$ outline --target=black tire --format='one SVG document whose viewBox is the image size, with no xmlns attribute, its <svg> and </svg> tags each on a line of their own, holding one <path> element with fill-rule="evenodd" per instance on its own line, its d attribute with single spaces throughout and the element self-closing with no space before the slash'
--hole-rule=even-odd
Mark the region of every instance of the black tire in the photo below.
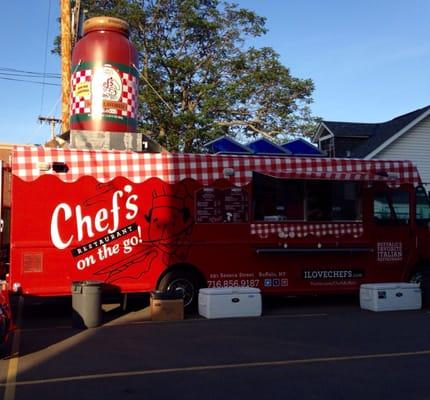
<svg viewBox="0 0 430 400">
<path fill-rule="evenodd" d="M 422 293 L 422 306 L 425 307 L 430 307 L 430 270 L 428 269 L 422 269 L 417 272 L 413 273 L 409 281 L 409 282 L 413 283 L 417 283 L 421 285 L 420 286 Z"/>
<path fill-rule="evenodd" d="M 167 273 L 161 280 L 158 286 L 158 290 L 165 291 L 175 291 L 179 290 L 183 292 L 184 302 L 184 307 L 185 311 L 192 311 L 196 309 L 198 302 L 198 293 L 201 286 L 202 286 L 200 281 L 196 275 L 190 272 L 181 270 L 174 270 Z"/>
<path fill-rule="evenodd" d="M 425 270 L 422 274 L 421 286 L 422 294 L 423 306 L 426 307 L 430 307 L 430 272 L 429 270 Z"/>
</svg>

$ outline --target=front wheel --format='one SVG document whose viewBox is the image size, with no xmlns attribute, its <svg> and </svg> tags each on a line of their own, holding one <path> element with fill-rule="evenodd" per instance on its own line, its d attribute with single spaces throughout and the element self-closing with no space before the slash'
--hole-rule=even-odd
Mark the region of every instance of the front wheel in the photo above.
<svg viewBox="0 0 430 400">
<path fill-rule="evenodd" d="M 425 308 L 426 307 L 430 306 L 430 270 L 426 269 L 418 272 L 413 273 L 409 281 L 409 282 L 413 283 L 417 283 L 420 285 L 422 293 L 422 304 Z"/>
<path fill-rule="evenodd" d="M 194 310 L 197 306 L 198 294 L 201 284 L 199 280 L 196 275 L 187 271 L 170 271 L 162 278 L 158 286 L 158 290 L 164 291 L 175 292 L 179 291 L 182 293 L 184 302 L 184 307 L 186 311 Z"/>
<path fill-rule="evenodd" d="M 428 307 L 430 306 L 430 270 L 426 269 L 422 274 L 421 283 L 423 306 Z"/>
</svg>

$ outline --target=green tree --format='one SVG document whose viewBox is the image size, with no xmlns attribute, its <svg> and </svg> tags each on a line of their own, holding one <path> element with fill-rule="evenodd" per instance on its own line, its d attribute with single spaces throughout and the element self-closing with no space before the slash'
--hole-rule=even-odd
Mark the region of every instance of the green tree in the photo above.
<svg viewBox="0 0 430 400">
<path fill-rule="evenodd" d="M 217 0 L 84 0 L 80 6 L 88 10 L 87 16 L 108 15 L 123 18 L 129 22 L 131 29 L 131 39 L 138 51 L 141 74 L 139 93 L 140 103 L 138 117 L 140 128 L 169 150 L 191 152 L 201 150 L 203 144 L 221 135 L 228 135 L 241 139 L 258 136 L 270 137 L 276 141 L 282 141 L 289 137 L 310 135 L 315 122 L 309 108 L 314 87 L 312 80 L 292 77 L 288 68 L 281 64 L 278 54 L 271 48 L 246 48 L 244 44 L 266 32 L 265 19 L 248 10 L 240 8 L 234 4 Z"/>
</svg>

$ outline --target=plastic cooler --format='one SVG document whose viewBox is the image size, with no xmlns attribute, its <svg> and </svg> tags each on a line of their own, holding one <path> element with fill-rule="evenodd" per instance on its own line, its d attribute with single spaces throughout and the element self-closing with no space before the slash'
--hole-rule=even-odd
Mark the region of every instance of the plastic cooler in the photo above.
<svg viewBox="0 0 430 400">
<path fill-rule="evenodd" d="M 233 288 L 206 288 L 200 289 L 199 293 L 198 306 L 200 315 L 210 319 L 215 318 L 244 317 L 260 316 L 262 312 L 262 307 L 260 290 L 258 288 L 240 287 L 235 287 Z"/>
<path fill-rule="evenodd" d="M 413 310 L 420 309 L 422 304 L 421 290 L 418 283 L 407 283 L 399 282 L 397 283 L 388 283 L 364 284 L 360 286 L 360 304 L 361 308 L 373 311 Z"/>
</svg>

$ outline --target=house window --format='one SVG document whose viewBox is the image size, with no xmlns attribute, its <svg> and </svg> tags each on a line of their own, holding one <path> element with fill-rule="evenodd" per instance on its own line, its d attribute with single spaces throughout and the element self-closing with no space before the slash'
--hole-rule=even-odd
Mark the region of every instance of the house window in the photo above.
<svg viewBox="0 0 430 400">
<path fill-rule="evenodd" d="M 319 144 L 320 150 L 322 150 L 329 157 L 335 157 L 335 145 L 334 138 L 335 137 L 331 136 L 330 137 L 326 136 L 326 137 L 319 140 Z"/>
</svg>

